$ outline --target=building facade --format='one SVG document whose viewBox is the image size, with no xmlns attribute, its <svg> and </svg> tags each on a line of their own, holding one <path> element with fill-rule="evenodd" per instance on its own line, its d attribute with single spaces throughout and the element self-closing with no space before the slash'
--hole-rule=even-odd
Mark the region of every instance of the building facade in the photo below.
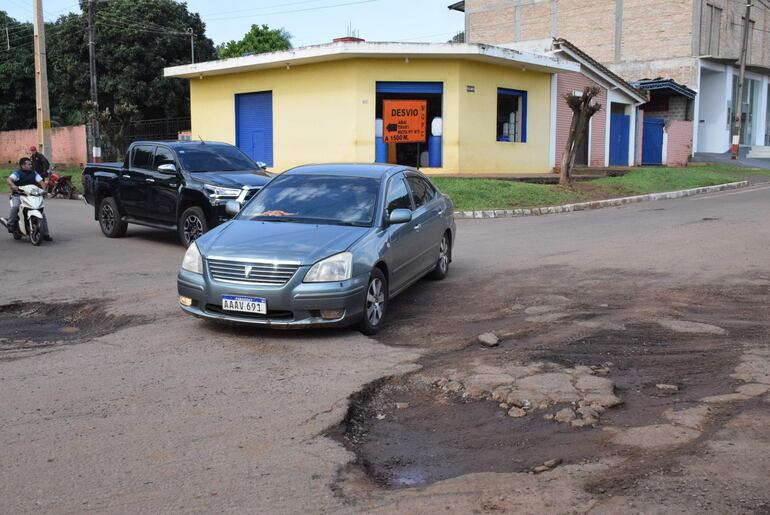
<svg viewBox="0 0 770 515">
<path fill-rule="evenodd" d="M 554 73 L 578 71 L 578 65 L 550 57 L 483 45 L 342 42 L 165 69 L 165 76 L 190 79 L 192 133 L 195 137 L 232 143 L 278 172 L 305 163 L 340 162 L 387 162 L 421 167 L 428 173 L 484 175 L 546 173 L 552 169 L 553 139 Z M 425 136 L 421 142 L 388 143 L 388 131 L 397 129 L 387 119 L 391 105 L 424 106 L 427 115 L 418 123 Z"/>
<path fill-rule="evenodd" d="M 692 121 L 692 152 L 726 152 L 730 145 L 730 120 L 739 104 L 745 120 L 740 140 L 743 145 L 770 145 L 769 79 L 770 75 L 770 3 L 756 0 L 748 23 L 750 30 L 745 93 L 741 103 L 737 102 L 737 75 L 746 0 L 466 0 L 450 7 L 465 11 L 466 41 L 501 44 L 559 37 L 566 38 L 629 82 L 654 79 L 671 80 L 696 92 L 697 97 L 684 117 Z M 687 99 L 677 99 L 677 103 L 685 103 Z"/>
</svg>

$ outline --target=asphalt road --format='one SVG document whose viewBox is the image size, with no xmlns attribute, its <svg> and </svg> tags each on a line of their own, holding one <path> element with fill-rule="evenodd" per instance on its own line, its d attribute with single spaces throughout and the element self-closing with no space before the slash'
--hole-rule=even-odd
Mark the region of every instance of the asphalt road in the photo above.
<svg viewBox="0 0 770 515">
<path fill-rule="evenodd" d="M 102 236 L 90 207 L 76 201 L 47 200 L 47 210 L 54 243 L 36 248 L 0 234 L 0 259 L 4 263 L 0 304 L 83 302 L 104 307 L 108 315 L 131 317 L 131 323 L 113 332 L 83 341 L 74 340 L 2 360 L 7 348 L 0 344 L 0 513 L 96 511 L 102 513 L 214 512 L 288 513 L 358 511 L 331 488 L 341 468 L 355 457 L 321 433 L 345 417 L 348 397 L 371 380 L 408 371 L 427 349 L 419 346 L 387 346 L 352 331 L 279 332 L 219 327 L 183 315 L 176 305 L 175 274 L 184 253 L 173 234 L 130 226 L 127 237 L 113 241 Z M 458 236 L 450 278 L 441 283 L 421 282 L 416 288 L 434 288 L 449 292 L 512 270 L 529 270 L 534 278 L 563 266 L 587 274 L 604 269 L 662 284 L 769 283 L 770 185 L 761 185 L 745 190 L 586 212 L 514 219 L 458 221 Z M 469 483 L 446 485 L 473 499 L 484 487 Z M 398 493 L 389 493 L 383 510 L 417 509 L 400 506 Z M 444 512 L 444 506 L 423 498 L 419 510 Z M 437 305 L 436 312 L 462 310 L 462 305 Z M 414 291 L 394 300 L 394 304 L 415 301 Z M 617 287 L 634 288 L 633 278 Z"/>
</svg>

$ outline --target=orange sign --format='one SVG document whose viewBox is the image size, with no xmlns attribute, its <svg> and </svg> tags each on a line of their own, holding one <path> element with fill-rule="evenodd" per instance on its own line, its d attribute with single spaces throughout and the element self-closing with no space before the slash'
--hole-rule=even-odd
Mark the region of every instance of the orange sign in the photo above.
<svg viewBox="0 0 770 515">
<path fill-rule="evenodd" d="M 383 142 L 390 143 L 426 142 L 427 100 L 383 100 Z"/>
</svg>

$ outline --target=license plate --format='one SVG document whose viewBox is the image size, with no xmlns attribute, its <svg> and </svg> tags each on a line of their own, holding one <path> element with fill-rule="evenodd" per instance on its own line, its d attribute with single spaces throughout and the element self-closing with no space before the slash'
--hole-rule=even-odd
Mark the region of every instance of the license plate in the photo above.
<svg viewBox="0 0 770 515">
<path fill-rule="evenodd" d="M 236 296 L 222 296 L 222 306 L 223 310 L 262 314 L 267 314 L 267 306 L 266 299 L 262 298 L 256 298 Z"/>
</svg>

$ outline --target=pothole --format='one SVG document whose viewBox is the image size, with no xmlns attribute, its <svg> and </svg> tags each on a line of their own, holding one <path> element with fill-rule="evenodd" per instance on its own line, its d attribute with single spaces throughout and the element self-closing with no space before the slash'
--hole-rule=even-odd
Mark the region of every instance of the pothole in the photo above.
<svg viewBox="0 0 770 515">
<path fill-rule="evenodd" d="M 24 303 L 19 302 L 0 306 L 0 360 L 16 359 L 35 351 L 62 344 L 79 342 L 108 334 L 137 321 L 134 317 L 108 314 L 103 307 L 92 302 L 52 303 Z"/>
<path fill-rule="evenodd" d="M 330 432 L 331 436 L 357 455 L 359 465 L 372 481 L 387 488 L 396 488 L 420 486 L 467 474 L 481 472 L 530 472 L 546 463 L 574 463 L 591 460 L 601 452 L 604 438 L 601 429 L 589 427 L 579 429 L 546 419 L 544 415 L 558 410 L 560 406 L 555 405 L 530 416 L 513 418 L 495 402 L 464 398 L 423 382 L 411 375 L 403 378 L 391 378 L 373 383 L 352 398 L 348 415 L 341 425 Z M 575 441 L 575 432 L 580 432 L 579 445 Z"/>
</svg>

